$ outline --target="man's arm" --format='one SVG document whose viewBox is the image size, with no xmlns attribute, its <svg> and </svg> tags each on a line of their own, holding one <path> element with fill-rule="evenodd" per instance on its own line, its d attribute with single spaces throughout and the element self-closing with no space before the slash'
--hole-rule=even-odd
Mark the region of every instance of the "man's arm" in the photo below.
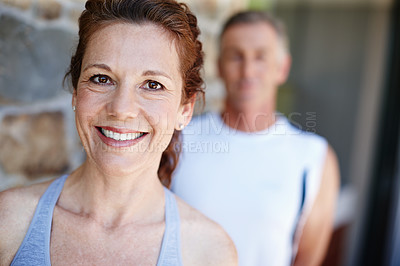
<svg viewBox="0 0 400 266">
<path fill-rule="evenodd" d="M 335 211 L 340 179 L 339 167 L 336 155 L 332 148 L 329 145 L 324 167 L 319 191 L 309 215 L 304 225 L 303 231 L 299 243 L 298 252 L 294 264 L 296 266 L 307 266 L 320 265 L 324 259 L 332 233 Z"/>
</svg>

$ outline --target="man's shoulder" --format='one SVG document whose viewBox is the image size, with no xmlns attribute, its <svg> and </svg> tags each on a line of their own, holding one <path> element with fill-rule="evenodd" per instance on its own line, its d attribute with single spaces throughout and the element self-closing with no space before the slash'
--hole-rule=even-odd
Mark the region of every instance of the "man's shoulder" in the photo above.
<svg viewBox="0 0 400 266">
<path fill-rule="evenodd" d="M 326 139 L 322 136 L 318 134 L 317 129 L 315 123 L 309 123 L 305 125 L 304 126 L 283 116 L 280 116 L 280 117 L 277 122 L 278 126 L 282 126 L 284 128 L 284 132 L 285 136 L 289 136 L 291 137 L 296 141 L 304 141 L 309 142 L 322 143 L 326 142 Z"/>
</svg>

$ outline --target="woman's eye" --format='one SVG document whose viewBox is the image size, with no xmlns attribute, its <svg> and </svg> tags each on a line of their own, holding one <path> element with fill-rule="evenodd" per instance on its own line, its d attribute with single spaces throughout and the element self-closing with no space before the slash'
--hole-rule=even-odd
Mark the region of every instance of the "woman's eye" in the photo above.
<svg viewBox="0 0 400 266">
<path fill-rule="evenodd" d="M 144 88 L 152 90 L 158 90 L 163 89 L 163 85 L 158 82 L 154 81 L 147 81 L 144 86 Z"/>
<path fill-rule="evenodd" d="M 112 79 L 105 75 L 96 75 L 92 77 L 91 76 L 90 80 L 95 83 L 97 84 L 104 85 L 109 85 L 113 84 Z"/>
</svg>

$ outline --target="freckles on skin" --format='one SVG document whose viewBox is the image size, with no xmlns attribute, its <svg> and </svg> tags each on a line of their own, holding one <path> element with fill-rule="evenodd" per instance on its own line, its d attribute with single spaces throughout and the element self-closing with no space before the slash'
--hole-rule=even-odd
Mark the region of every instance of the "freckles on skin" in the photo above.
<svg viewBox="0 0 400 266">
<path fill-rule="evenodd" d="M 117 23 L 105 27 L 95 32 L 88 44 L 82 63 L 82 70 L 74 100 L 77 108 L 76 115 L 77 128 L 83 144 L 90 158 L 100 165 L 110 164 L 110 162 L 121 164 L 121 160 L 126 159 L 126 166 L 132 165 L 132 160 L 149 162 L 153 164 L 170 142 L 179 113 L 182 94 L 182 78 L 179 59 L 174 42 L 170 35 L 161 28 L 152 24 L 141 24 Z M 140 158 L 136 158 L 139 152 L 132 152 L 122 156 L 123 149 L 104 152 L 104 144 L 99 137 L 97 128 L 102 126 L 115 127 L 124 127 L 147 133 L 146 137 L 136 146 L 140 147 Z M 161 85 L 156 89 L 148 88 L 149 80 Z M 98 84 L 97 75 L 101 75 L 102 84 Z"/>
</svg>

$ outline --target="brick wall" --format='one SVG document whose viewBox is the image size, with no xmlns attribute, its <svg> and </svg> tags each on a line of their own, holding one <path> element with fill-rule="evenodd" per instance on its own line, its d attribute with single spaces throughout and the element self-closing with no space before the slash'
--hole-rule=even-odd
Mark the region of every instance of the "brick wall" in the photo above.
<svg viewBox="0 0 400 266">
<path fill-rule="evenodd" d="M 84 0 L 0 0 L 0 167 L 0 190 L 10 187 L 39 181 L 57 176 L 75 169 L 84 160 L 85 156 L 76 132 L 73 112 L 71 108 L 71 95 L 67 89 L 63 89 L 62 80 L 77 41 L 77 20 L 84 7 Z M 206 110 L 212 109 L 216 110 L 221 107 L 223 92 L 222 85 L 215 75 L 216 69 L 217 44 L 216 40 L 222 21 L 233 12 L 248 5 L 248 0 L 185 0 L 198 17 L 206 56 L 204 75 L 207 83 Z"/>
</svg>

